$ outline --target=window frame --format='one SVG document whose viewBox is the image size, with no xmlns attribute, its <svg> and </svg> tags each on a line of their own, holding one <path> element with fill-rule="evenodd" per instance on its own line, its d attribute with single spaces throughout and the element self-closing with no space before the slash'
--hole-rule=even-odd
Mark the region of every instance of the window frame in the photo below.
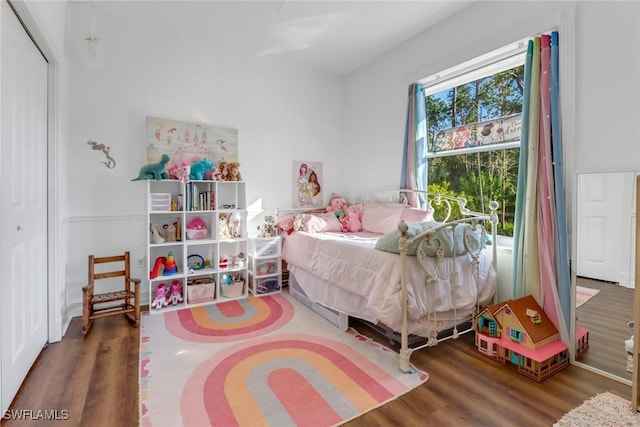
<svg viewBox="0 0 640 427">
<path fill-rule="evenodd" d="M 507 70 L 524 65 L 526 61 L 527 48 L 530 37 L 528 37 L 514 42 L 429 76 L 419 81 L 423 89 L 425 98 L 484 77 L 488 77 Z M 521 147 L 521 140 L 508 142 L 432 152 L 428 143 L 427 145 L 426 160 L 445 157 L 513 149 Z M 499 240 L 498 245 L 508 248 L 513 248 L 513 236 L 499 234 Z M 468 126 L 474 123 L 466 123 L 460 126 Z"/>
</svg>

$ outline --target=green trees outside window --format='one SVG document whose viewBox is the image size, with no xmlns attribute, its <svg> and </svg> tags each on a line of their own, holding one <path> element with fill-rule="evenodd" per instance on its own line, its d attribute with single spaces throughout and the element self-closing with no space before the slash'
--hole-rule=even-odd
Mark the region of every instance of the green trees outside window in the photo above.
<svg viewBox="0 0 640 427">
<path fill-rule="evenodd" d="M 495 143 L 483 146 L 482 139 L 488 128 L 490 132 L 494 123 L 488 122 L 522 113 L 524 70 L 524 65 L 510 69 L 426 96 L 426 106 L 429 155 L 429 190 L 465 198 L 469 201 L 467 208 L 480 212 L 486 212 L 489 201 L 496 200 L 500 203 L 499 234 L 511 236 L 513 232 L 519 155 L 519 140 L 507 144 Z M 454 135 L 457 129 L 463 129 L 467 133 L 464 145 L 457 144 L 449 150 L 442 150 L 442 138 L 443 134 Z"/>
</svg>

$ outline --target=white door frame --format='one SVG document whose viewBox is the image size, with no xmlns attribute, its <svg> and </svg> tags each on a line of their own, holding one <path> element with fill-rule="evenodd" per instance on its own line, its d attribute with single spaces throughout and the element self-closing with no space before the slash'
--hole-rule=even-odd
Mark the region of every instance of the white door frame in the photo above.
<svg viewBox="0 0 640 427">
<path fill-rule="evenodd" d="M 45 37 L 24 2 L 11 2 L 11 6 L 15 9 L 25 27 L 34 41 L 48 61 L 48 126 L 47 135 L 48 145 L 47 149 L 48 153 L 47 165 L 48 173 L 47 195 L 48 225 L 48 258 L 47 262 L 48 280 L 48 342 L 56 342 L 62 340 L 63 319 L 62 314 L 64 293 L 64 281 L 59 279 L 59 268 L 64 248 L 60 247 L 59 224 L 59 195 L 56 190 L 58 182 L 58 159 L 59 111 L 58 105 L 60 97 L 58 92 L 59 82 L 58 64 L 51 48 Z"/>
</svg>

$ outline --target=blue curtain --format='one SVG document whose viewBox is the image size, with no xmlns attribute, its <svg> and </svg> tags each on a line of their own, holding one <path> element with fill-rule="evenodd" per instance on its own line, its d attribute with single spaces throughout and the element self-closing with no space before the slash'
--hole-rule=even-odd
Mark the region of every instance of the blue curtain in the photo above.
<svg viewBox="0 0 640 427">
<path fill-rule="evenodd" d="M 402 166 L 400 187 L 406 189 L 427 190 L 428 178 L 427 145 L 426 137 L 427 133 L 426 126 L 426 102 L 423 87 L 419 84 L 413 84 L 409 86 L 408 97 L 407 117 L 405 131 Z M 413 206 L 426 207 L 426 198 L 422 198 L 410 197 L 408 202 Z"/>
<path fill-rule="evenodd" d="M 525 67 L 525 87 L 522 120 L 522 129 L 514 230 L 513 271 L 513 299 L 531 294 L 543 308 L 558 330 L 563 341 L 569 346 L 568 330 L 570 310 L 570 279 L 568 259 L 568 239 L 566 223 L 566 207 L 562 161 L 563 157 L 559 100 L 558 33 L 554 32 L 550 35 L 544 35 L 535 38 L 529 42 Z"/>
</svg>

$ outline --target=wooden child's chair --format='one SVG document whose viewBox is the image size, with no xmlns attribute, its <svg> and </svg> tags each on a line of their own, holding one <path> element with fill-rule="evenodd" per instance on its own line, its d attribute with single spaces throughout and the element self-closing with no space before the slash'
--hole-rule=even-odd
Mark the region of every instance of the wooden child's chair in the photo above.
<svg viewBox="0 0 640 427">
<path fill-rule="evenodd" d="M 88 285 L 83 288 L 83 324 L 82 329 L 83 335 L 87 334 L 94 319 L 121 314 L 125 314 L 134 327 L 139 325 L 140 315 L 140 293 L 139 289 L 140 279 L 130 277 L 130 254 L 127 250 L 123 255 L 100 257 L 88 256 Z M 95 293 L 96 280 L 108 278 L 123 277 L 124 283 L 123 289 L 102 293 Z M 115 271 L 102 272 L 102 268 L 96 273 L 96 265 L 110 263 L 114 265 L 105 268 L 122 268 Z M 114 306 L 112 302 L 122 301 Z"/>
</svg>

